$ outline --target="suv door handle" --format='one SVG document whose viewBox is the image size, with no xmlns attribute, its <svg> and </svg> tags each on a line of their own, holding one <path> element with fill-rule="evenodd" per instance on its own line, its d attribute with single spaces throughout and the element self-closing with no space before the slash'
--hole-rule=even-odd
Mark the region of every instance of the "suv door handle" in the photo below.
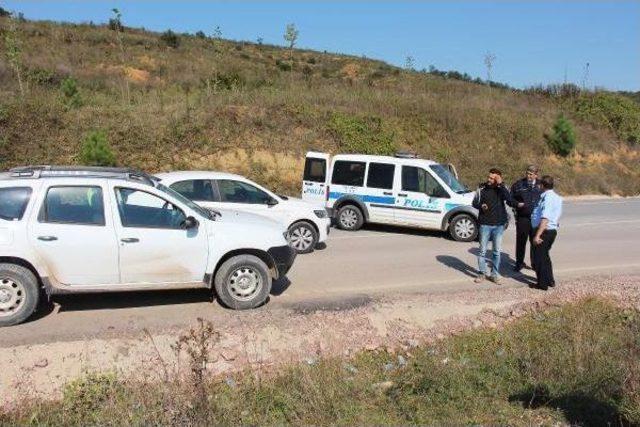
<svg viewBox="0 0 640 427">
<path fill-rule="evenodd" d="M 383 191 L 383 195 L 392 196 L 393 194 L 394 193 L 385 191 L 384 193 Z"/>
<path fill-rule="evenodd" d="M 55 241 L 59 239 L 55 236 L 39 236 L 37 240 L 46 241 L 44 242 Z"/>
<path fill-rule="evenodd" d="M 409 195 L 406 193 L 399 193 L 398 196 L 401 197 L 406 197 Z"/>
<path fill-rule="evenodd" d="M 122 238 L 121 241 L 123 243 L 135 243 L 139 242 L 139 239 L 137 238 Z"/>
</svg>

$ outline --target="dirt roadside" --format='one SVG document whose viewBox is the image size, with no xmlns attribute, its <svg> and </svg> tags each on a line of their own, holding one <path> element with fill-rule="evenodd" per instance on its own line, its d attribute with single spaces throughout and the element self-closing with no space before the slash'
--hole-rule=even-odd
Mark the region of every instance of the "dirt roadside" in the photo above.
<svg viewBox="0 0 640 427">
<path fill-rule="evenodd" d="M 407 350 L 418 345 L 469 329 L 482 327 L 497 328 L 503 323 L 537 310 L 594 295 L 604 295 L 640 309 L 640 274 L 608 277 L 588 277 L 559 284 L 557 288 L 547 292 L 524 288 L 496 288 L 441 294 L 413 294 L 373 299 L 368 297 L 300 303 L 282 309 L 244 313 L 238 316 L 229 316 L 213 326 L 221 333 L 221 340 L 214 348 L 209 369 L 212 375 L 227 375 L 246 368 L 263 369 L 289 362 L 315 363 L 320 356 L 347 355 L 360 350 Z M 172 347 L 183 331 L 173 330 L 155 334 L 144 332 L 137 337 L 61 342 L 4 348 L 0 353 L 0 393 L 1 403 L 8 405 L 26 396 L 49 398 L 56 397 L 65 383 L 89 371 L 114 371 L 123 376 L 161 376 L 186 364 L 182 357 L 177 356 Z"/>
</svg>

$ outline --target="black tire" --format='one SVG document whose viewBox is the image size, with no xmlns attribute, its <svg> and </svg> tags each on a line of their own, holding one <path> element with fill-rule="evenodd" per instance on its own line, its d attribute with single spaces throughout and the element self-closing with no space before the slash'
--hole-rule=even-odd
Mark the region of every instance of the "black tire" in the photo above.
<svg viewBox="0 0 640 427">
<path fill-rule="evenodd" d="M 35 275 L 28 269 L 19 265 L 2 263 L 0 266 L 0 327 L 19 324 L 27 320 L 35 311 L 38 306 L 40 297 L 38 281 Z"/>
<path fill-rule="evenodd" d="M 291 225 L 288 230 L 289 240 L 290 246 L 299 254 L 304 254 L 313 252 L 318 242 L 319 237 L 318 233 L 313 225 L 305 221 L 300 221 Z"/>
<path fill-rule="evenodd" d="M 462 242 L 470 242 L 475 240 L 478 235 L 478 227 L 477 220 L 472 215 L 466 214 L 458 214 L 450 221 L 449 228 L 449 234 L 454 240 Z"/>
<path fill-rule="evenodd" d="M 237 310 L 243 310 L 255 308 L 263 304 L 266 300 L 271 292 L 272 280 L 268 266 L 258 257 L 251 255 L 238 255 L 227 260 L 223 263 L 215 274 L 214 285 L 219 301 L 226 307 Z M 245 288 L 238 281 L 243 278 L 251 281 L 252 279 L 260 280 L 260 284 L 253 292 L 249 292 L 251 288 Z M 242 295 L 243 292 L 247 292 L 247 295 Z"/>
<path fill-rule="evenodd" d="M 354 231 L 358 230 L 363 226 L 364 222 L 364 216 L 360 208 L 352 204 L 346 204 L 341 207 L 338 211 L 336 218 L 337 224 L 340 229 L 348 231 Z"/>
</svg>

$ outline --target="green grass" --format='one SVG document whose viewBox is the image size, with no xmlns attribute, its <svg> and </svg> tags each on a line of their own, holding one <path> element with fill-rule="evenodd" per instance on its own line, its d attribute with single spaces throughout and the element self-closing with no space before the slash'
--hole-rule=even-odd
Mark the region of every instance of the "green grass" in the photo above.
<svg viewBox="0 0 640 427">
<path fill-rule="evenodd" d="M 562 193 L 640 194 L 640 147 L 637 141 L 640 111 L 635 100 L 605 93 L 557 97 L 464 81 L 443 74 L 403 70 L 373 59 L 303 50 L 290 51 L 276 46 L 179 35 L 178 47 L 168 47 L 159 34 L 128 28 L 122 35 L 122 52 L 115 32 L 105 26 L 79 25 L 27 21 L 16 23 L 26 95 L 20 97 L 16 76 L 5 60 L 0 61 L 0 169 L 28 163 L 80 164 L 82 139 L 91 132 L 104 131 L 118 163 L 154 172 L 175 169 L 223 169 L 247 174 L 280 192 L 299 193 L 304 152 L 313 149 L 341 152 L 389 153 L 397 149 L 413 150 L 425 158 L 454 163 L 466 183 L 473 188 L 492 166 L 501 168 L 509 181 L 519 178 L 528 163 L 538 163 L 544 172 L 554 175 Z M 545 139 L 559 114 L 564 114 L 575 128 L 577 146 L 566 159 L 553 155 Z M 256 152 L 267 151 L 288 161 L 287 170 L 278 170 L 271 161 L 261 161 Z M 240 149 L 248 153 L 249 159 L 223 161 L 219 159 Z M 9 30 L 8 18 L 0 18 L 0 34 Z M 247 167 L 250 162 L 261 164 L 259 168 Z"/>
<path fill-rule="evenodd" d="M 8 425 L 28 423 L 54 425 L 121 424 L 272 425 L 285 424 L 344 425 L 403 424 L 486 424 L 521 425 L 567 423 L 585 425 L 638 425 L 640 421 L 640 312 L 621 308 L 605 300 L 590 299 L 548 311 L 535 313 L 509 324 L 501 330 L 476 330 L 401 355 L 407 362 L 405 366 L 397 354 L 364 352 L 351 359 L 334 358 L 282 368 L 271 374 L 251 372 L 235 376 L 235 385 L 216 378 L 194 386 L 190 381 L 169 380 L 159 383 L 119 379 L 113 374 L 87 376 L 68 385 L 61 400 L 53 402 L 27 401 L 17 406 L 17 412 L 0 414 L 0 423 Z"/>
</svg>

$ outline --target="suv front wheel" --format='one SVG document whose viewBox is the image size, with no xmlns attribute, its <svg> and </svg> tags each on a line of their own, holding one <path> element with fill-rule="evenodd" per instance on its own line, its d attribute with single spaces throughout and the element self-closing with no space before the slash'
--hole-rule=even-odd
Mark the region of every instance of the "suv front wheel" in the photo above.
<svg viewBox="0 0 640 427">
<path fill-rule="evenodd" d="M 288 230 L 288 238 L 289 244 L 297 253 L 302 254 L 313 252 L 318 242 L 318 234 L 313 226 L 307 222 L 301 221 L 291 225 Z"/>
<path fill-rule="evenodd" d="M 39 294 L 38 281 L 34 274 L 28 269 L 19 265 L 11 264 L 0 264 L 0 326 L 9 326 L 18 324 L 23 322 L 29 318 L 37 308 L 39 300 Z"/>
<path fill-rule="evenodd" d="M 264 303 L 270 293 L 271 289 L 272 281 L 268 266 L 258 257 L 251 255 L 239 255 L 226 260 L 220 267 L 215 275 L 214 284 L 217 295 L 220 301 L 227 307 L 238 310 L 252 309 Z"/>
</svg>

